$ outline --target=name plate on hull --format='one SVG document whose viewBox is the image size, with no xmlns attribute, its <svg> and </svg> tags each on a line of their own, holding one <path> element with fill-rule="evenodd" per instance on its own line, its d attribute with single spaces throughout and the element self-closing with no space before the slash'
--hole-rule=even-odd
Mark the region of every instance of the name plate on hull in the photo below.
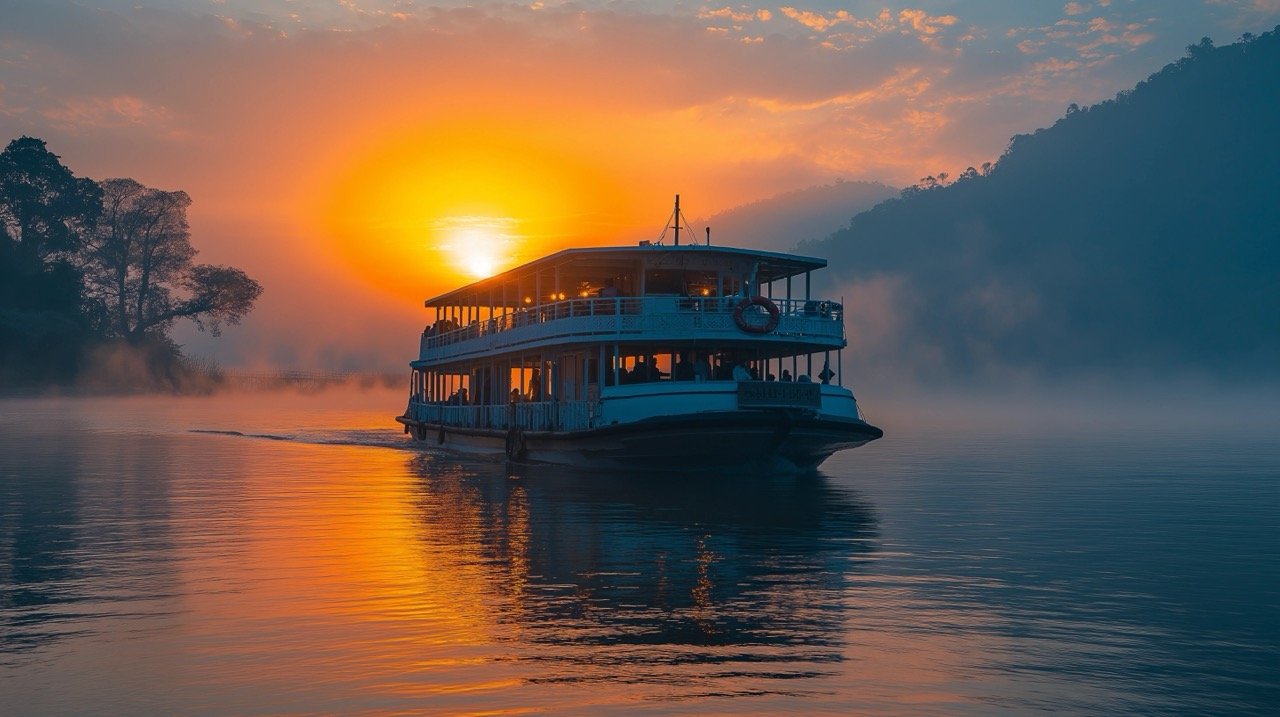
<svg viewBox="0 0 1280 717">
<path fill-rule="evenodd" d="M 737 402 L 739 408 L 788 407 L 821 408 L 821 394 L 820 384 L 812 383 L 804 383 L 753 381 L 740 381 L 737 388 Z"/>
</svg>

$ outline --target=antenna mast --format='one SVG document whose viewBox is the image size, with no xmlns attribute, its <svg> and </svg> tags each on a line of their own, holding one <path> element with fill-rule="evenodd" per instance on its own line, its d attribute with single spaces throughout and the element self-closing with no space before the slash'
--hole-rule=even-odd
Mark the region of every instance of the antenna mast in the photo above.
<svg viewBox="0 0 1280 717">
<path fill-rule="evenodd" d="M 675 194 L 674 221 L 674 245 L 679 247 L 680 239 L 680 194 Z"/>
</svg>

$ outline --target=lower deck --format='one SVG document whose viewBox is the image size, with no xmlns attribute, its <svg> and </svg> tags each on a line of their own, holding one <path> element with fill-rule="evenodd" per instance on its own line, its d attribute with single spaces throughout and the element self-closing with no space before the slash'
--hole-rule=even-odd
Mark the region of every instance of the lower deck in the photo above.
<svg viewBox="0 0 1280 717">
<path fill-rule="evenodd" d="M 593 391 L 586 400 L 514 401 L 503 404 L 462 405 L 411 399 L 404 417 L 419 423 L 464 428 L 502 429 L 517 428 L 527 431 L 567 432 L 587 430 L 655 418 L 678 416 L 704 417 L 742 410 L 788 409 L 805 411 L 833 418 L 864 420 L 852 391 L 841 386 L 800 382 L 714 380 L 682 382 L 669 381 L 608 387 Z"/>
<path fill-rule="evenodd" d="M 515 459 L 590 466 L 641 467 L 676 464 L 687 467 L 709 467 L 778 461 L 804 468 L 816 466 L 837 450 L 856 447 L 882 436 L 881 430 L 865 422 L 850 390 L 835 385 L 732 380 L 696 382 L 669 382 L 607 387 L 600 396 L 588 401 L 513 402 L 505 406 L 466 406 L 411 402 L 400 422 L 419 440 L 453 450 Z"/>
</svg>

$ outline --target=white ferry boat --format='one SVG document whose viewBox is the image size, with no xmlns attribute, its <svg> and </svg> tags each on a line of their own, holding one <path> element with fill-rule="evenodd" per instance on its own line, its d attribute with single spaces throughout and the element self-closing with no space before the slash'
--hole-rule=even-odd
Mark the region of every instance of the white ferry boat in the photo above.
<svg viewBox="0 0 1280 717">
<path fill-rule="evenodd" d="M 843 383 L 841 352 L 846 345 L 842 303 L 811 295 L 811 273 L 827 266 L 824 259 L 706 244 L 680 244 L 677 231 L 674 245 L 646 242 L 636 246 L 567 249 L 425 301 L 436 320 L 421 335 L 419 359 L 411 362 L 412 378 L 407 411 L 396 419 L 418 440 L 456 451 L 589 467 L 722 467 L 783 461 L 802 468 L 815 467 L 838 450 L 857 447 L 883 435 L 863 418 L 853 393 Z"/>
</svg>

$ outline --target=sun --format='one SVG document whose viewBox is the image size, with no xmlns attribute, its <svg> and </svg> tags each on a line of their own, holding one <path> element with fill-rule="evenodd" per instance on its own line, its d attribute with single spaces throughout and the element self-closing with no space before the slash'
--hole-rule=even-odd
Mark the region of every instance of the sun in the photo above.
<svg viewBox="0 0 1280 717">
<path fill-rule="evenodd" d="M 535 128 L 456 120 L 440 124 L 406 127 L 378 138 L 337 164 L 315 195 L 316 230 L 327 238 L 334 262 L 371 286 L 397 297 L 418 299 L 450 289 L 459 281 L 481 279 L 562 247 L 614 242 L 639 214 L 633 205 L 634 191 L 611 167 L 602 167 L 597 159 L 540 134 Z"/>
<path fill-rule="evenodd" d="M 454 268 L 475 278 L 486 278 L 492 275 L 500 264 L 505 264 L 519 238 L 516 232 L 516 220 L 505 217 L 468 216 L 449 216 L 438 220 L 433 228 L 442 239 L 440 248 L 449 254 Z"/>
</svg>

